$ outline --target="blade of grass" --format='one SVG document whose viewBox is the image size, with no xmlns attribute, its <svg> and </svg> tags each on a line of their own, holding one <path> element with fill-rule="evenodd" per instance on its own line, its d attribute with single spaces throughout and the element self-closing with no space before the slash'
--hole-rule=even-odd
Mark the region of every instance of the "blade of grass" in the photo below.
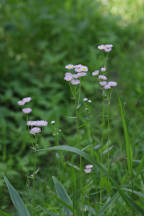
<svg viewBox="0 0 144 216">
<path fill-rule="evenodd" d="M 133 158 L 132 147 L 130 141 L 128 132 L 127 125 L 126 121 L 123 107 L 120 97 L 119 96 L 119 100 L 120 110 L 122 122 L 124 133 L 125 140 L 126 146 L 127 161 L 128 165 L 128 170 L 130 175 L 132 176 L 132 162 Z"/>
<path fill-rule="evenodd" d="M 72 212 L 71 213 L 70 209 L 71 208 L 72 211 L 73 204 L 71 199 L 65 189 L 63 185 L 58 181 L 56 177 L 53 176 L 52 178 L 55 186 L 56 190 L 58 196 L 62 202 L 63 205 L 64 203 L 65 211 L 66 209 L 67 214 L 71 214 Z M 67 206 L 65 206 L 66 203 Z M 70 208 L 68 207 L 70 206 Z"/>
<path fill-rule="evenodd" d="M 104 208 L 99 209 L 101 210 L 97 213 L 97 216 L 101 216 L 104 215 L 105 212 L 114 201 L 119 197 L 119 193 L 117 192 L 111 199 L 107 201 L 103 207 Z"/>
<path fill-rule="evenodd" d="M 1 210 L 0 211 L 0 216 L 12 216 L 12 215 L 8 213 Z"/>
<path fill-rule="evenodd" d="M 19 194 L 16 190 L 11 184 L 5 176 L 4 179 L 7 186 L 11 199 L 17 211 L 19 216 L 30 216 L 30 214 L 26 207 L 25 207 L 24 203 Z"/>
<path fill-rule="evenodd" d="M 144 209 L 143 209 L 132 199 L 126 194 L 120 190 L 119 191 L 119 192 L 122 198 L 127 204 L 127 205 L 138 212 L 143 216 L 144 214 Z"/>
</svg>

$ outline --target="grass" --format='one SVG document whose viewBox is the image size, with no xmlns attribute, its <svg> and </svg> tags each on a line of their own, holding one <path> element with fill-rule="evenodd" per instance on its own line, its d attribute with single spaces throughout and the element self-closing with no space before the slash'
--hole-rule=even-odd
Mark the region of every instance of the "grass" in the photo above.
<svg viewBox="0 0 144 216">
<path fill-rule="evenodd" d="M 63 5 L 58 1 L 34 1 L 20 2 L 16 0 L 3 1 L 0 4 L 1 17 L 0 38 L 0 50 L 1 56 L 0 65 L 1 77 L 0 82 L 1 86 L 0 93 L 0 151 L 1 155 L 0 162 L 0 210 L 15 216 L 15 210 L 12 206 L 2 176 L 6 175 L 15 188 L 20 192 L 25 204 L 31 215 L 64 215 L 67 205 L 57 192 L 56 186 L 53 181 L 52 176 L 56 177 L 55 182 L 62 186 L 73 204 L 72 215 L 106 215 L 110 216 L 127 215 L 143 215 L 143 185 L 144 181 L 143 170 L 143 121 L 143 89 L 144 85 L 143 70 L 143 51 L 142 47 L 143 41 L 143 1 L 136 1 L 77 1 L 65 0 Z M 110 106 L 108 96 L 104 96 L 94 76 L 83 80 L 80 89 L 70 87 L 63 79 L 65 71 L 64 66 L 69 63 L 87 65 L 90 72 L 103 66 L 108 67 L 108 76 L 118 82 L 117 88 L 113 91 Z M 42 136 L 38 136 L 38 145 L 35 150 L 31 148 L 34 141 L 25 124 L 26 119 L 17 104 L 18 99 L 31 95 L 32 101 L 30 105 L 33 110 L 32 114 L 29 118 L 34 120 L 39 119 L 44 119 L 48 121 L 55 120 L 56 124 L 43 129 Z M 114 43 L 113 51 L 107 57 L 97 50 L 97 45 L 101 43 Z M 90 174 L 84 173 L 85 165 L 91 162 L 94 166 Z M 91 99 L 92 103 L 85 103 L 81 100 L 85 97 Z M 122 99 L 119 103 L 117 95 Z"/>
</svg>

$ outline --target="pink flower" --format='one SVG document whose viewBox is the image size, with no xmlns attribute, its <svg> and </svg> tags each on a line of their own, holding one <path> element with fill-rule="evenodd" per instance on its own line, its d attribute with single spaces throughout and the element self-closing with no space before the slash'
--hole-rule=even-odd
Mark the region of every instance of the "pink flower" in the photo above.
<svg viewBox="0 0 144 216">
<path fill-rule="evenodd" d="M 104 89 L 110 89 L 112 87 L 108 84 L 104 86 Z"/>
<path fill-rule="evenodd" d="M 73 77 L 74 76 L 70 73 L 65 73 L 65 75 L 64 80 L 69 81 L 71 81 Z"/>
<path fill-rule="evenodd" d="M 99 75 L 98 78 L 103 80 L 107 80 L 107 77 L 103 75 Z"/>
<path fill-rule="evenodd" d="M 26 114 L 28 114 L 32 112 L 32 109 L 30 108 L 25 108 L 21 110 Z"/>
<path fill-rule="evenodd" d="M 104 86 L 108 83 L 106 81 L 102 81 L 98 83 L 102 86 Z"/>
<path fill-rule="evenodd" d="M 86 101 L 88 101 L 88 98 L 83 98 L 84 103 Z"/>
<path fill-rule="evenodd" d="M 31 97 L 28 97 L 21 99 L 26 103 L 30 102 L 32 99 Z"/>
<path fill-rule="evenodd" d="M 88 174 L 89 173 L 91 172 L 91 169 L 84 169 L 84 172 Z"/>
<path fill-rule="evenodd" d="M 109 81 L 111 82 L 108 82 L 108 86 L 109 85 L 113 87 L 117 86 L 117 82 L 113 81 Z"/>
<path fill-rule="evenodd" d="M 29 133 L 34 135 L 41 132 L 41 128 L 37 127 L 33 127 L 30 131 L 31 132 Z"/>
<path fill-rule="evenodd" d="M 99 70 L 95 70 L 97 71 L 92 72 L 92 76 L 97 76 L 99 74 Z"/>
<path fill-rule="evenodd" d="M 106 67 L 102 67 L 101 70 L 102 72 L 106 71 Z"/>
<path fill-rule="evenodd" d="M 107 44 L 103 45 L 104 44 L 98 46 L 99 51 L 100 50 L 104 50 L 106 52 L 110 52 L 112 49 L 113 45 L 111 44 Z"/>
<path fill-rule="evenodd" d="M 66 69 L 70 69 L 69 70 L 74 68 L 74 65 L 70 64 L 69 64 L 65 66 Z"/>
<path fill-rule="evenodd" d="M 88 169 L 92 169 L 93 167 L 93 165 L 91 164 L 89 164 L 85 166 L 87 170 Z"/>
<path fill-rule="evenodd" d="M 18 101 L 18 105 L 25 105 L 25 103 L 29 102 L 33 99 L 31 97 L 28 97 L 24 98 L 22 100 Z"/>
<path fill-rule="evenodd" d="M 43 126 L 47 126 L 48 124 L 48 122 L 44 120 L 39 120 L 35 121 L 27 121 L 27 126 L 40 126 L 38 127 Z"/>
<path fill-rule="evenodd" d="M 83 72 L 79 72 L 78 74 L 77 72 L 78 77 L 88 76 L 87 75 L 87 73 Z"/>
<path fill-rule="evenodd" d="M 22 106 L 23 105 L 26 103 L 22 100 L 20 100 L 19 102 L 18 100 L 18 105 Z"/>
<path fill-rule="evenodd" d="M 79 85 L 80 84 L 80 80 L 76 79 L 72 79 L 74 80 L 71 80 L 71 84 L 74 85 Z"/>
</svg>

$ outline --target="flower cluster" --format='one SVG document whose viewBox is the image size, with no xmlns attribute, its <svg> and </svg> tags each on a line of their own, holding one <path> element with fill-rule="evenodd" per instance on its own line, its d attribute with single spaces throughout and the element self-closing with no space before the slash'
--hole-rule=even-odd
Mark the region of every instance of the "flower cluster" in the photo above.
<svg viewBox="0 0 144 216">
<path fill-rule="evenodd" d="M 36 134 L 41 132 L 41 128 L 40 127 L 49 125 L 48 124 L 48 122 L 44 120 L 39 120 L 33 121 L 29 120 L 31 121 L 27 121 L 27 126 L 30 126 L 34 128 L 31 128 L 30 133 L 31 134 L 35 135 Z M 25 98 L 21 99 L 23 100 L 18 101 L 18 105 L 25 105 L 25 103 L 27 103 L 31 101 L 32 99 L 31 97 L 27 97 Z M 23 113 L 28 114 L 32 112 L 32 109 L 30 108 L 23 108 L 22 111 Z M 54 120 L 50 123 L 54 124 L 55 122 Z"/>
<path fill-rule="evenodd" d="M 104 50 L 106 52 L 110 52 L 112 49 L 113 45 L 111 44 L 101 44 L 103 45 L 99 45 L 98 48 L 100 50 Z"/>
<path fill-rule="evenodd" d="M 85 102 L 92 103 L 92 101 L 91 100 L 87 98 L 83 98 L 84 103 Z"/>
<path fill-rule="evenodd" d="M 65 66 L 65 68 L 70 70 L 74 69 L 75 73 L 66 72 L 65 75 L 64 80 L 71 82 L 72 85 L 79 85 L 80 83 L 80 82 L 79 78 L 82 77 L 87 76 L 87 73 L 85 72 L 88 72 L 88 67 L 80 64 L 76 65 L 69 64 Z"/>
<path fill-rule="evenodd" d="M 24 98 L 22 100 L 18 101 L 18 105 L 21 105 L 19 106 L 24 105 L 26 104 L 24 103 L 27 103 L 31 101 L 33 99 L 31 97 L 28 97 Z"/>
<path fill-rule="evenodd" d="M 89 164 L 85 166 L 84 172 L 88 174 L 89 173 L 90 173 L 93 167 L 93 165 L 91 164 Z"/>
<path fill-rule="evenodd" d="M 27 121 L 27 126 L 39 126 L 39 127 L 43 126 L 47 126 L 48 124 L 48 122 L 44 120 L 39 120 L 33 121 L 29 120 L 31 121 Z"/>
</svg>

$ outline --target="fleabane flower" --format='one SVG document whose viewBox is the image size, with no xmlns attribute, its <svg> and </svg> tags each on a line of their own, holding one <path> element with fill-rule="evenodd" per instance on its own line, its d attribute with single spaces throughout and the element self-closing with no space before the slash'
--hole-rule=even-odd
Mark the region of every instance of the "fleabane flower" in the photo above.
<svg viewBox="0 0 144 216">
<path fill-rule="evenodd" d="M 65 66 L 66 69 L 70 69 L 69 70 L 74 68 L 74 65 L 70 64 L 69 64 Z"/>
<path fill-rule="evenodd" d="M 39 120 L 35 121 L 27 121 L 27 126 L 39 126 L 39 127 L 43 126 L 47 126 L 48 124 L 48 122 L 44 120 Z"/>
<path fill-rule="evenodd" d="M 20 100 L 19 102 L 18 100 L 18 105 L 22 106 L 26 103 L 22 100 Z"/>
<path fill-rule="evenodd" d="M 106 81 L 102 81 L 98 83 L 102 86 L 104 86 L 108 83 Z"/>
<path fill-rule="evenodd" d="M 84 103 L 85 102 L 88 101 L 88 98 L 83 98 Z"/>
<path fill-rule="evenodd" d="M 97 71 L 92 72 L 92 76 L 97 76 L 99 74 L 99 70 L 95 70 Z"/>
<path fill-rule="evenodd" d="M 99 45 L 98 48 L 100 50 L 104 50 L 106 52 L 110 52 L 112 49 L 113 45 L 111 44 L 101 44 L 103 45 Z"/>
<path fill-rule="evenodd" d="M 65 72 L 65 75 L 64 80 L 69 81 L 71 81 L 73 77 L 73 74 L 67 72 L 66 74 Z"/>
<path fill-rule="evenodd" d="M 117 86 L 117 82 L 113 81 L 109 81 L 108 84 L 109 85 L 112 87 L 113 87 Z"/>
<path fill-rule="evenodd" d="M 88 103 L 92 103 L 92 102 L 89 98 Z"/>
<path fill-rule="evenodd" d="M 102 67 L 101 70 L 102 72 L 106 71 L 106 67 Z"/>
<path fill-rule="evenodd" d="M 107 80 L 107 77 L 103 75 L 99 75 L 98 78 L 103 80 Z"/>
<path fill-rule="evenodd" d="M 72 85 L 79 85 L 80 84 L 80 80 L 76 79 L 72 79 L 71 82 Z"/>
<path fill-rule="evenodd" d="M 27 103 L 31 101 L 33 99 L 31 97 L 28 97 L 24 98 L 22 100 L 18 101 L 18 105 L 21 105 L 19 106 L 24 105 L 26 104 L 24 103 Z"/>
<path fill-rule="evenodd" d="M 91 164 L 89 164 L 85 166 L 87 170 L 88 169 L 92 169 L 93 167 L 93 165 Z"/>
<path fill-rule="evenodd" d="M 104 87 L 104 89 L 110 89 L 112 87 L 108 84 L 107 83 Z"/>
<path fill-rule="evenodd" d="M 84 65 L 79 64 L 74 66 L 75 70 L 75 72 L 79 72 L 77 73 L 84 71 L 82 72 L 87 72 L 88 71 L 88 67 Z"/>
<path fill-rule="evenodd" d="M 32 112 L 32 109 L 30 108 L 23 108 L 22 111 L 23 113 L 28 114 Z"/>
<path fill-rule="evenodd" d="M 41 128 L 37 127 L 33 127 L 30 131 L 31 132 L 29 133 L 34 135 L 41 132 Z"/>
<path fill-rule="evenodd" d="M 84 172 L 88 174 L 89 173 L 91 173 L 91 169 L 84 169 Z"/>
<path fill-rule="evenodd" d="M 55 120 L 53 120 L 52 119 L 51 124 L 55 124 Z"/>
<path fill-rule="evenodd" d="M 82 77 L 87 76 L 87 73 L 83 72 L 79 72 L 78 74 L 77 72 L 78 77 Z"/>
<path fill-rule="evenodd" d="M 28 97 L 21 99 L 26 103 L 30 102 L 32 99 L 31 97 Z"/>
<path fill-rule="evenodd" d="M 91 164 L 89 164 L 85 166 L 84 172 L 86 173 L 90 173 L 93 167 L 93 165 Z"/>
<path fill-rule="evenodd" d="M 81 70 L 87 72 L 88 71 L 88 67 L 86 66 L 81 66 Z"/>
</svg>

